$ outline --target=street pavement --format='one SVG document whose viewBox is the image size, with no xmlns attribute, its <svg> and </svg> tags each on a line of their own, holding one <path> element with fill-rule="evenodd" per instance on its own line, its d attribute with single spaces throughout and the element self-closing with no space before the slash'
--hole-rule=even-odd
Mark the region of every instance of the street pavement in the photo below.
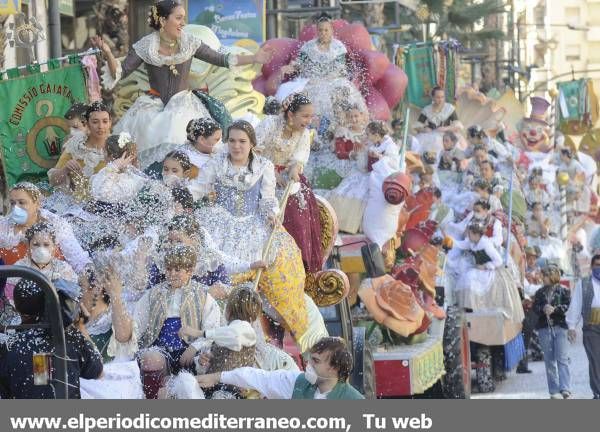
<svg viewBox="0 0 600 432">
<path fill-rule="evenodd" d="M 507 374 L 507 380 L 497 383 L 495 392 L 486 394 L 481 394 L 473 393 L 471 399 L 549 399 L 544 363 L 542 360 L 537 362 L 530 362 L 529 367 L 534 373 L 528 374 L 517 374 L 513 371 Z M 573 395 L 573 399 L 591 399 L 593 396 L 589 386 L 588 364 L 587 359 L 583 345 L 581 331 L 579 331 L 576 343 L 570 346 L 570 353 L 571 361 L 570 365 L 571 381 L 571 387 Z"/>
</svg>

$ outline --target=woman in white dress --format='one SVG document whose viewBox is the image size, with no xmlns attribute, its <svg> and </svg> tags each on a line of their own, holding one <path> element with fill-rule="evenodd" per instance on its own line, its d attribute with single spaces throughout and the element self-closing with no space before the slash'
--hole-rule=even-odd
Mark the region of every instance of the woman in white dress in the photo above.
<svg viewBox="0 0 600 432">
<path fill-rule="evenodd" d="M 191 119 L 211 116 L 200 98 L 189 89 L 188 80 L 192 59 L 196 58 L 221 67 L 230 67 L 255 63 L 265 64 L 272 56 L 272 52 L 261 48 L 255 55 L 237 55 L 225 54 L 215 51 L 194 36 L 184 33 L 186 11 L 180 2 L 169 0 L 161 0 L 152 7 L 149 19 L 149 25 L 154 31 L 136 42 L 122 63 L 114 57 L 108 45 L 99 37 L 94 37 L 91 42 L 101 50 L 107 60 L 108 68 L 103 71 L 103 85 L 109 90 L 113 88 L 119 80 L 129 75 L 143 63 L 147 68 L 151 90 L 146 94 L 139 97 L 115 127 L 115 132 L 125 131 L 131 133 L 135 142 L 139 144 L 140 167 L 144 169 L 153 163 L 162 161 L 166 154 L 185 141 L 185 128 Z"/>
<path fill-rule="evenodd" d="M 312 340 L 325 332 L 320 315 L 309 319 L 311 311 L 317 310 L 311 299 L 304 293 L 305 273 L 302 255 L 295 241 L 277 222 L 277 216 L 281 210 L 275 194 L 276 185 L 274 164 L 254 152 L 257 142 L 253 127 L 247 121 L 239 120 L 230 125 L 227 132 L 228 151 L 218 155 L 206 165 L 198 181 L 206 190 L 215 192 L 215 205 L 202 208 L 197 212 L 202 224 L 211 235 L 217 248 L 225 254 L 240 261 L 251 263 L 264 259 L 266 268 L 260 280 L 260 290 L 271 308 L 267 308 L 267 313 L 291 332 L 303 352 L 309 348 Z M 263 257 L 263 251 L 273 228 L 275 232 L 268 256 Z"/>
<path fill-rule="evenodd" d="M 315 112 L 321 121 L 322 130 L 335 130 L 339 117 L 337 113 L 342 102 L 358 105 L 362 111 L 367 111 L 364 99 L 359 91 L 349 80 L 349 73 L 346 62 L 347 50 L 343 43 L 333 37 L 334 31 L 332 17 L 323 12 L 317 19 L 318 37 L 305 43 L 300 50 L 297 60 L 281 68 L 281 79 L 286 75 L 297 74 L 297 78 L 280 86 L 276 94 L 277 100 L 282 101 L 292 93 L 306 92 L 315 105 Z"/>
<path fill-rule="evenodd" d="M 443 149 L 442 141 L 444 132 L 450 131 L 457 134 L 462 131 L 463 127 L 457 116 L 454 106 L 446 102 L 444 88 L 436 87 L 431 90 L 432 103 L 423 109 L 415 125 L 416 139 L 418 142 L 418 147 L 411 150 L 420 154 L 427 152 L 436 152 L 438 155 Z"/>
<path fill-rule="evenodd" d="M 344 179 L 327 197 L 337 214 L 340 230 L 354 234 L 358 232 L 361 226 L 367 205 L 371 176 L 380 173 L 383 178 L 399 169 L 399 151 L 398 147 L 387 133 L 387 127 L 381 122 L 370 122 L 366 129 L 367 137 L 370 143 L 367 147 L 353 152 L 352 156 L 357 159 L 355 171 Z M 379 193 L 384 194 L 380 187 L 384 180 L 380 179 Z M 372 210 L 377 212 L 377 208 Z"/>
<path fill-rule="evenodd" d="M 473 256 L 469 265 L 458 279 L 455 289 L 460 306 L 475 311 L 489 311 L 500 310 L 506 318 L 516 322 L 521 322 L 524 317 L 523 311 L 516 283 L 510 270 L 504 267 L 502 257 L 490 239 L 484 235 L 485 227 L 477 222 L 469 225 L 466 239 L 455 243 L 454 247 L 467 251 Z"/>
<path fill-rule="evenodd" d="M 49 184 L 55 188 L 55 193 L 45 202 L 45 206 L 62 215 L 78 202 L 89 198 L 89 181 L 90 177 L 101 170 L 105 165 L 105 157 L 104 152 L 106 145 L 106 141 L 111 131 L 112 121 L 109 109 L 104 103 L 97 101 L 88 106 L 83 116 L 86 126 L 87 133 L 76 133 L 64 144 L 61 156 L 54 167 L 48 171 Z"/>
<path fill-rule="evenodd" d="M 286 230 L 294 239 L 302 253 L 302 258 L 307 272 L 312 273 L 320 271 L 323 265 L 321 238 L 321 228 L 318 205 L 310 184 L 303 173 L 304 167 L 308 161 L 310 155 L 311 137 L 308 127 L 314 115 L 314 109 L 311 101 L 305 94 L 295 93 L 287 98 L 282 105 L 282 114 L 278 116 L 267 116 L 256 128 L 257 140 L 262 150 L 262 155 L 274 163 L 278 192 L 281 196 L 289 182 L 293 183 L 284 213 L 283 225 Z"/>
</svg>

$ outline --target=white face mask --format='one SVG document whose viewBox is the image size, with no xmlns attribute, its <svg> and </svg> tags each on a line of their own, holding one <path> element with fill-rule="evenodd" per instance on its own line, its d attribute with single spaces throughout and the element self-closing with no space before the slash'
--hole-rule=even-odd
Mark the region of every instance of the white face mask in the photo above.
<svg viewBox="0 0 600 432">
<path fill-rule="evenodd" d="M 309 363 L 306 368 L 304 375 L 305 379 L 312 385 L 315 385 L 318 379 L 318 376 L 312 365 L 312 364 Z"/>
<path fill-rule="evenodd" d="M 173 188 L 179 185 L 181 181 L 181 179 L 175 175 L 172 174 L 168 174 L 163 176 L 163 182 L 167 187 L 172 188 Z"/>
<path fill-rule="evenodd" d="M 312 385 L 316 384 L 319 378 L 321 378 L 321 380 L 327 380 L 331 378 L 320 376 L 319 376 L 311 363 L 309 362 L 306 367 L 304 374 L 305 379 Z"/>
<path fill-rule="evenodd" d="M 27 211 L 16 205 L 12 208 L 12 209 L 10 213 L 8 215 L 9 220 L 10 220 L 17 225 L 23 225 L 27 222 L 28 216 L 28 215 Z"/>
<path fill-rule="evenodd" d="M 43 247 L 35 247 L 31 249 L 31 258 L 33 262 L 39 265 L 47 265 L 52 259 L 52 253 L 49 248 Z"/>
</svg>

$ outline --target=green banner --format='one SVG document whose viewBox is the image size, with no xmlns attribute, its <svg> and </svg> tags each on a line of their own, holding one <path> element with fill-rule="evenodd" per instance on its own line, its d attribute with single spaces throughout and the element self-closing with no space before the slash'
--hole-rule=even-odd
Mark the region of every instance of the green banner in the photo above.
<svg viewBox="0 0 600 432">
<path fill-rule="evenodd" d="M 430 92 L 436 85 L 437 78 L 432 47 L 429 43 L 428 45 L 421 47 L 409 47 L 405 52 L 404 70 L 408 77 L 408 90 L 407 95 L 409 103 L 417 106 L 423 108 L 431 102 Z"/>
<path fill-rule="evenodd" d="M 588 112 L 587 89 L 588 79 L 580 79 L 571 81 L 557 83 L 559 91 L 559 112 L 561 121 L 583 121 L 584 115 Z"/>
<path fill-rule="evenodd" d="M 73 103 L 87 101 L 87 95 L 84 74 L 81 65 L 68 65 L 63 68 L 6 80 L 0 82 L 0 146 L 5 177 L 9 187 L 20 181 L 37 181 L 45 179 L 47 171 L 55 165 L 60 155 L 64 137 L 69 132 L 69 127 L 63 116 Z"/>
</svg>

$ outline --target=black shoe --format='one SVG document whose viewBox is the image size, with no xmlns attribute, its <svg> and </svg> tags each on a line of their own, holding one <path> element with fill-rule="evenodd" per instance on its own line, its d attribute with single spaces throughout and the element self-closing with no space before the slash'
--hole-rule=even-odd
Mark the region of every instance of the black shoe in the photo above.
<svg viewBox="0 0 600 432">
<path fill-rule="evenodd" d="M 527 368 L 523 368 L 519 367 L 516 369 L 516 373 L 519 374 L 529 374 L 533 372 L 533 371 Z"/>
</svg>

